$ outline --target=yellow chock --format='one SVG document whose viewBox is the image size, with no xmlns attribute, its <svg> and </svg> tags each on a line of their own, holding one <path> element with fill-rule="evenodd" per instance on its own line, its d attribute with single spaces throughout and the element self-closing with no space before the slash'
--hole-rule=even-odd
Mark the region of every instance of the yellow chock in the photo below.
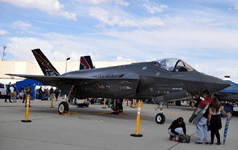
<svg viewBox="0 0 238 150">
<path fill-rule="evenodd" d="M 29 108 L 30 94 L 28 94 L 27 97 L 27 103 L 25 116 L 25 120 L 21 120 L 21 122 L 23 122 L 28 123 L 32 121 L 30 120 L 28 120 Z"/>
<path fill-rule="evenodd" d="M 64 112 L 66 113 L 62 113 L 61 115 L 65 116 L 69 116 L 72 115 L 68 112 Z"/>
<path fill-rule="evenodd" d="M 118 113 L 118 115 L 122 116 L 126 114 L 124 113 L 120 112 L 122 113 Z"/>
<path fill-rule="evenodd" d="M 144 135 L 140 134 L 139 135 L 139 131 L 140 119 L 140 115 L 142 103 L 142 100 L 139 100 L 138 109 L 137 117 L 136 126 L 135 134 L 131 134 L 131 136 L 136 137 L 141 137 Z"/>
</svg>

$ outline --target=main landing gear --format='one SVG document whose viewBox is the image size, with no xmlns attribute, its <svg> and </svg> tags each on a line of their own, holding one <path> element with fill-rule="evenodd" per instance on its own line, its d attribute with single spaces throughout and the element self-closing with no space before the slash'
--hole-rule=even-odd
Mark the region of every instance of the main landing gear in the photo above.
<svg viewBox="0 0 238 150">
<path fill-rule="evenodd" d="M 123 102 L 123 99 L 112 99 L 112 104 L 111 109 L 114 111 L 112 112 L 113 114 L 124 115 L 123 110 L 123 104 L 122 106 Z"/>
</svg>

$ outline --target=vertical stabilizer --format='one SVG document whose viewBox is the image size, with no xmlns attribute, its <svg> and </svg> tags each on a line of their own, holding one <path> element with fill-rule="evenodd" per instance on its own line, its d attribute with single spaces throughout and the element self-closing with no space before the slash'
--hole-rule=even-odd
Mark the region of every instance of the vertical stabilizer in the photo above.
<svg viewBox="0 0 238 150">
<path fill-rule="evenodd" d="M 50 62 L 47 58 L 42 52 L 40 49 L 35 49 L 33 50 L 32 51 L 32 52 L 36 59 L 38 63 L 41 68 L 42 71 L 45 76 L 59 76 L 60 74 L 58 72 Z"/>
<path fill-rule="evenodd" d="M 80 70 L 93 69 L 94 68 L 92 62 L 91 57 L 89 56 L 84 56 L 80 57 L 80 69 L 79 67 Z"/>
</svg>

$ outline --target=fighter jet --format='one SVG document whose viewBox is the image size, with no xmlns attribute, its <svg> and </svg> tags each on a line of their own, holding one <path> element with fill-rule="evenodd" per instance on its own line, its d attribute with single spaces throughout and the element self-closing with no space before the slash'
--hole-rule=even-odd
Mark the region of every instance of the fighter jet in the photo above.
<svg viewBox="0 0 238 150">
<path fill-rule="evenodd" d="M 218 100 L 224 101 L 237 102 L 238 100 L 238 84 L 235 83 L 230 80 L 230 76 L 225 76 L 224 82 L 225 81 L 227 82 L 232 85 L 230 86 L 229 87 L 222 90 L 216 93 L 216 96 L 220 99 Z"/>
<path fill-rule="evenodd" d="M 64 92 L 68 93 L 79 99 L 102 97 L 105 98 L 111 98 L 113 104 L 119 99 L 140 99 L 157 98 L 164 95 L 164 99 L 168 100 L 177 96 L 180 97 L 185 96 L 189 93 L 194 95 L 195 90 L 203 88 L 210 91 L 210 93 L 217 92 L 231 85 L 230 84 L 218 78 L 201 73 L 197 71 L 181 59 L 173 58 L 169 58 L 148 62 L 143 62 L 104 68 L 99 68 L 84 70 L 77 70 L 59 75 L 58 71 L 54 68 L 52 64 L 39 53 L 40 49 L 36 49 L 32 51 L 42 69 L 46 76 L 38 75 L 8 74 L 6 75 L 17 76 L 32 79 L 40 82 L 46 85 L 56 86 Z M 58 112 L 61 114 L 69 110 L 69 107 L 67 101 L 59 103 Z M 156 122 L 160 124 L 164 123 L 165 119 L 163 112 L 161 112 L 155 117 Z M 121 107 L 114 107 L 115 110 L 119 110 Z"/>
</svg>

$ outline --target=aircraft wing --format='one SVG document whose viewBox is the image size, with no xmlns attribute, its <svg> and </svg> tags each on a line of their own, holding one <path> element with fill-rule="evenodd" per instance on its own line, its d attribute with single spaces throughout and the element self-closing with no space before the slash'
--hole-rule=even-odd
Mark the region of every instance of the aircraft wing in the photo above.
<svg viewBox="0 0 238 150">
<path fill-rule="evenodd" d="M 57 76 L 51 76 L 35 75 L 31 75 L 15 74 L 7 74 L 5 75 L 15 76 L 27 78 L 35 80 L 40 82 L 44 84 L 45 85 L 50 85 L 54 84 L 52 85 L 57 84 L 58 86 L 59 82 L 64 82 L 64 84 L 73 84 L 73 81 L 77 79 L 80 79 L 78 78 L 73 77 Z"/>
<path fill-rule="evenodd" d="M 37 75 L 33 75 L 15 74 L 5 74 L 11 76 L 16 76 L 31 79 L 38 81 L 45 85 L 50 85 L 54 86 L 61 85 L 74 85 L 76 82 L 83 86 L 84 85 L 100 81 L 101 80 L 107 80 L 105 79 L 100 79 L 92 77 L 84 77 L 66 76 L 51 76 Z M 139 80 L 138 77 L 134 77 L 136 78 L 127 78 L 124 80 L 130 81 L 135 80 Z M 111 80 L 117 80 L 116 78 L 108 79 Z M 122 80 L 124 79 L 119 79 Z"/>
</svg>

